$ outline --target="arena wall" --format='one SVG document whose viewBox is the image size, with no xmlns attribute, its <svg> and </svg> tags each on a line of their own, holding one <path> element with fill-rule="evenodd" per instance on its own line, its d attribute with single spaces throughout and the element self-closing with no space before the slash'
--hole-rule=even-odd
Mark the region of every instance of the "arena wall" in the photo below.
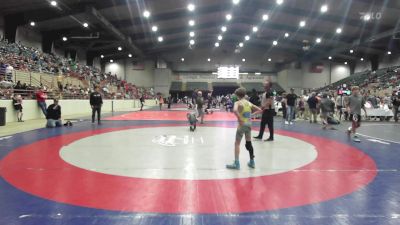
<svg viewBox="0 0 400 225">
<path fill-rule="evenodd" d="M 62 109 L 62 118 L 71 118 L 77 115 L 91 115 L 91 108 L 89 104 L 89 100 L 60 100 L 59 104 L 61 105 Z M 139 100 L 104 100 L 102 112 L 111 112 L 113 107 L 115 111 L 130 111 L 139 108 L 140 104 Z M 23 100 L 23 120 L 39 119 L 44 118 L 43 114 L 37 104 L 36 100 Z M 6 118 L 6 122 L 17 122 L 16 111 L 13 109 L 11 100 L 0 100 L 0 107 L 7 107 Z M 156 105 L 154 100 L 146 100 L 145 105 L 148 106 L 154 106 Z M 53 101 L 51 100 L 46 101 L 48 107 Z"/>
</svg>

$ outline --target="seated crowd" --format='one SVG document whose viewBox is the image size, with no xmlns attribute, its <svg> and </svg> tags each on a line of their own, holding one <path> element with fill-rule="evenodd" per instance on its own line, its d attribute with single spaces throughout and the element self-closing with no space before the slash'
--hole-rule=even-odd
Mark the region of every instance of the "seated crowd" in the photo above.
<svg viewBox="0 0 400 225">
<path fill-rule="evenodd" d="M 41 52 L 35 48 L 23 46 L 21 43 L 9 43 L 3 40 L 0 44 L 0 98 L 5 99 L 11 99 L 10 93 L 13 89 L 26 90 L 33 90 L 34 88 L 30 87 L 26 84 L 13 84 L 12 74 L 14 70 L 30 72 L 45 73 L 52 74 L 58 77 L 58 87 L 46 90 L 50 92 L 52 91 L 61 93 L 60 98 L 64 94 L 67 96 L 74 96 L 74 98 L 88 98 L 88 87 L 78 87 L 68 84 L 63 84 L 63 77 L 74 77 L 80 79 L 83 83 L 101 87 L 101 90 L 106 98 L 131 99 L 138 99 L 142 94 L 147 98 L 155 97 L 153 91 L 140 89 L 134 85 L 122 79 L 118 78 L 116 74 L 106 73 L 101 72 L 98 68 L 80 64 L 74 60 L 61 57 L 54 54 L 49 54 Z"/>
</svg>

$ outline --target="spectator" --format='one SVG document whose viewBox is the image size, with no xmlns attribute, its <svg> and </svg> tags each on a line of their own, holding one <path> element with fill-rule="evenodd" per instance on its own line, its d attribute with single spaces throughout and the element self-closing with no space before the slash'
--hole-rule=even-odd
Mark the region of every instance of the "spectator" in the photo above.
<svg viewBox="0 0 400 225">
<path fill-rule="evenodd" d="M 98 125 L 99 124 L 101 124 L 101 108 L 103 103 L 102 96 L 99 92 L 99 87 L 97 86 L 96 85 L 95 90 L 90 96 L 90 103 L 92 110 L 92 123 L 96 122 L 95 121 L 95 113 L 97 112 Z"/>
<path fill-rule="evenodd" d="M 317 117 L 318 109 L 317 111 L 318 100 L 314 91 L 308 99 L 307 102 L 309 106 L 311 115 L 310 116 L 310 123 L 315 122 L 313 123 L 317 123 Z"/>
<path fill-rule="evenodd" d="M 43 87 L 39 87 L 41 88 L 36 92 L 36 98 L 38 105 L 41 109 L 44 115 L 47 116 L 47 112 L 46 110 L 47 106 L 46 103 L 47 95 L 44 91 Z"/>
<path fill-rule="evenodd" d="M 61 107 L 58 103 L 58 99 L 54 99 L 53 102 L 54 100 L 53 104 L 50 105 L 47 110 L 47 117 L 46 115 L 47 122 L 46 127 L 49 128 L 61 127 L 62 126 L 61 115 Z"/>
<path fill-rule="evenodd" d="M 17 116 L 18 122 L 25 122 L 22 119 L 23 114 L 22 109 L 23 111 L 22 103 L 22 99 L 21 95 L 14 95 L 12 101 L 14 109 L 17 111 Z"/>
<path fill-rule="evenodd" d="M 393 110 L 394 118 L 395 122 L 398 122 L 398 116 L 400 104 L 400 92 L 394 92 L 392 96 L 392 100 Z"/>
<path fill-rule="evenodd" d="M 290 90 L 291 93 L 287 94 L 286 98 L 287 108 L 287 118 L 285 122 L 285 124 L 289 124 L 292 125 L 293 123 L 292 121 L 294 118 L 295 111 L 296 101 L 298 97 L 294 92 L 294 90 L 292 87 Z"/>
</svg>

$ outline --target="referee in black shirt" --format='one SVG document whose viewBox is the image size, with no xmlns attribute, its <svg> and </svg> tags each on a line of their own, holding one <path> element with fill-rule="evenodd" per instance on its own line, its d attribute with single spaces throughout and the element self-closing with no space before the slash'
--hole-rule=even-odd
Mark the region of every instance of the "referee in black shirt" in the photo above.
<svg viewBox="0 0 400 225">
<path fill-rule="evenodd" d="M 268 125 L 269 132 L 270 134 L 269 138 L 264 141 L 272 141 L 274 140 L 274 136 L 273 117 L 276 115 L 274 101 L 274 95 L 271 89 L 271 85 L 267 80 L 264 84 L 265 94 L 264 92 L 262 96 L 261 107 L 263 110 L 263 112 L 260 127 L 259 135 L 253 138 L 261 140 L 263 136 L 265 130 L 265 126 Z"/>
<path fill-rule="evenodd" d="M 95 88 L 95 91 L 90 94 L 90 103 L 92 110 L 92 123 L 96 122 L 95 121 L 95 114 L 97 111 L 98 124 L 100 124 L 101 114 L 101 108 L 103 103 L 102 96 L 99 92 L 99 88 L 97 85 Z"/>
</svg>

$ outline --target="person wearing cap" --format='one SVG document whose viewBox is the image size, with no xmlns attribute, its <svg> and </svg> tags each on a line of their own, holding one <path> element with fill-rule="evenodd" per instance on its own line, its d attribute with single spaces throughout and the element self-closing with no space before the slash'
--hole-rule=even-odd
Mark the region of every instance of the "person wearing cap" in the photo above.
<svg viewBox="0 0 400 225">
<path fill-rule="evenodd" d="M 61 107 L 58 103 L 58 99 L 54 99 L 52 104 L 47 108 L 47 113 L 46 117 L 47 121 L 46 127 L 49 128 L 61 127 L 62 126 L 61 115 Z"/>
<path fill-rule="evenodd" d="M 287 118 L 285 122 L 285 124 L 289 124 L 292 125 L 293 123 L 292 121 L 294 118 L 295 111 L 296 101 L 298 97 L 294 92 L 294 89 L 292 88 L 291 87 L 289 95 L 288 93 L 286 97 L 287 107 Z"/>
</svg>

